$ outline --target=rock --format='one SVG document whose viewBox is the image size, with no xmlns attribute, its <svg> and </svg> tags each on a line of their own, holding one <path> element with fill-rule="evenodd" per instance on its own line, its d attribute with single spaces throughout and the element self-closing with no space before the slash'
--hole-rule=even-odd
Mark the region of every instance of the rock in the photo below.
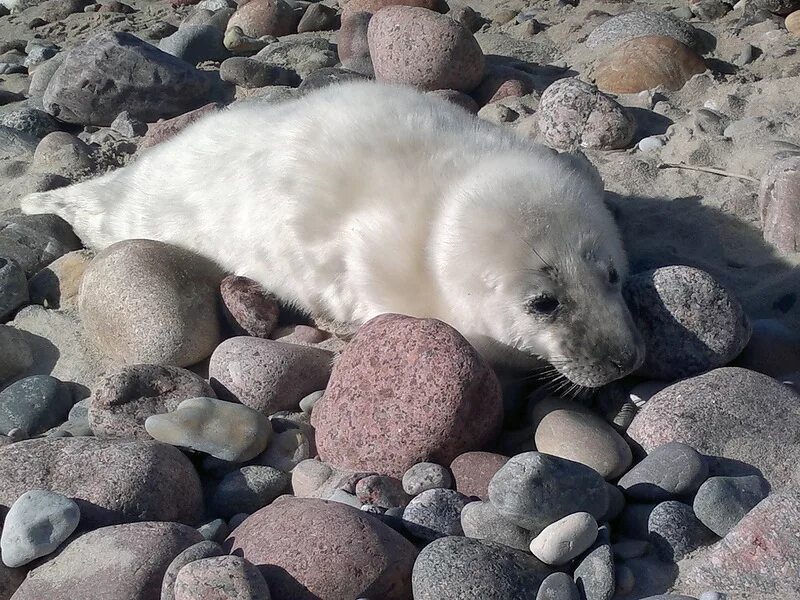
<svg viewBox="0 0 800 600">
<path fill-rule="evenodd" d="M 598 533 L 598 526 L 596 520 L 589 513 L 577 512 L 562 518 L 544 528 L 530 543 L 530 550 L 539 560 L 548 565 L 564 565 L 588 549 L 594 542 Z"/>
<path fill-rule="evenodd" d="M 479 112 L 480 108 L 477 102 L 470 96 L 463 92 L 455 90 L 434 90 L 426 93 L 428 95 L 440 98 L 458 106 L 466 110 L 472 114 L 476 114 Z"/>
<path fill-rule="evenodd" d="M 6 113 L 0 116 L 0 125 L 20 131 L 35 138 L 40 139 L 51 133 L 59 130 L 59 125 L 57 121 L 46 112 L 33 108 L 28 107 Z"/>
<path fill-rule="evenodd" d="M 611 546 L 609 540 L 610 534 L 607 526 L 599 528 L 597 537 L 594 543 L 575 569 L 573 579 L 581 593 L 581 597 L 587 600 L 612 600 L 616 587 L 616 575 Z"/>
<path fill-rule="evenodd" d="M 623 438 L 603 419 L 589 410 L 572 401 L 547 397 L 537 403 L 532 413 L 536 424 L 535 441 L 537 450 L 550 455 L 562 457 L 585 465 L 593 469 L 606 479 L 615 479 L 631 465 L 632 455 L 630 448 Z"/>
<path fill-rule="evenodd" d="M 414 465 L 403 474 L 402 481 L 402 486 L 404 491 L 411 496 L 415 496 L 425 491 L 437 488 L 445 488 L 449 489 L 453 487 L 453 479 L 449 471 L 444 467 L 436 463 L 422 462 Z"/>
<path fill-rule="evenodd" d="M 236 556 L 219 556 L 199 560 L 189 563 L 179 571 L 174 586 L 174 600 L 269 600 L 270 593 L 265 581 L 258 569 L 249 562 Z"/>
<path fill-rule="evenodd" d="M 206 453 L 219 459 L 234 462 L 245 462 L 255 457 L 265 450 L 272 432 L 272 428 L 267 417 L 255 410 L 243 405 L 210 398 L 190 398 L 181 402 L 173 412 L 148 416 L 144 425 L 148 433 L 154 438 L 165 443 Z"/>
<path fill-rule="evenodd" d="M 223 105 L 216 103 L 209 103 L 195 110 L 187 112 L 177 117 L 161 122 L 149 125 L 147 133 L 139 145 L 140 151 L 163 142 L 173 137 L 179 132 L 192 123 L 206 115 L 221 109 Z"/>
<path fill-rule="evenodd" d="M 223 43 L 232 53 L 250 55 L 259 51 L 276 38 L 269 36 L 265 36 L 262 38 L 256 38 L 245 35 L 241 27 L 234 25 L 230 27 L 230 19 L 223 39 Z"/>
<path fill-rule="evenodd" d="M 422 550 L 414 566 L 412 579 L 414 600 L 440 600 L 444 598 L 463 600 L 484 600 L 488 598 L 513 598 L 517 600 L 535 600 L 538 588 L 549 570 L 529 554 L 500 545 L 462 537 L 444 537 L 430 543 Z"/>
<path fill-rule="evenodd" d="M 31 490 L 18 498 L 12 505 L 5 518 L 0 541 L 3 563 L 9 567 L 19 567 L 27 564 L 36 559 L 50 554 L 76 530 L 80 519 L 80 511 L 77 504 L 72 500 L 54 492 L 39 490 Z"/>
<path fill-rule="evenodd" d="M 292 487 L 294 492 L 297 497 L 301 497 L 318 498 L 323 497 L 316 492 L 332 478 L 338 475 L 333 469 L 321 461 L 314 459 L 308 459 L 299 463 L 292 472 Z M 339 487 L 340 479 L 331 485 L 329 490 L 325 490 L 331 492 Z"/>
<path fill-rule="evenodd" d="M 367 504 L 371 504 L 386 509 L 397 507 L 404 507 L 409 503 L 410 497 L 405 493 L 401 481 L 394 478 L 381 475 L 370 475 L 359 480 L 356 485 L 355 492 L 360 502 Z"/>
<path fill-rule="evenodd" d="M 309 393 L 326 387 L 330 373 L 332 353 L 314 348 L 251 337 L 234 337 L 225 341 L 217 347 L 212 356 L 209 367 L 209 376 L 213 387 L 221 398 L 238 401 L 266 415 L 297 408 L 300 400 Z"/>
<path fill-rule="evenodd" d="M 225 520 L 217 518 L 196 528 L 206 540 L 221 543 L 226 539 L 230 532 L 230 529 Z"/>
<path fill-rule="evenodd" d="M 23 568 L 10 568 L 0 563 L 0 597 L 4 600 L 9 600 L 24 580 L 26 576 L 27 569 Z M 2 12 L 2 5 L 0 5 L 0 15 Z"/>
<path fill-rule="evenodd" d="M 461 524 L 463 533 L 466 537 L 483 540 L 500 544 L 524 551 L 529 550 L 530 536 L 528 531 L 506 520 L 489 501 L 485 501 L 466 503 L 461 512 Z"/>
<path fill-rule="evenodd" d="M 221 339 L 221 328 L 217 313 L 217 292 L 220 276 L 215 266 L 194 253 L 162 242 L 147 240 L 126 240 L 111 245 L 98 254 L 84 273 L 79 302 L 79 311 L 89 337 L 104 354 L 124 364 L 148 363 L 173 365 L 181 367 L 195 364 L 209 356 Z"/>
<path fill-rule="evenodd" d="M 736 367 L 727 367 L 678 382 L 655 395 L 637 415 L 627 433 L 630 437 L 647 451 L 669 441 L 681 441 L 712 459 L 711 475 L 748 475 L 759 469 L 776 490 L 792 481 L 798 458 L 796 432 L 800 424 L 800 407 L 797 394 L 790 388 L 767 376 Z"/>
<path fill-rule="evenodd" d="M 608 494 L 605 481 L 596 471 L 579 463 L 537 452 L 526 452 L 513 457 L 494 475 L 489 484 L 489 499 L 499 512 L 511 521 L 535 534 L 564 516 L 577 512 L 587 512 L 596 518 L 603 517 L 608 507 Z"/>
<path fill-rule="evenodd" d="M 193 65 L 205 61 L 223 61 L 231 54 L 223 44 L 223 32 L 212 25 L 188 25 L 184 24 L 173 34 L 163 38 L 159 41 L 158 48 L 164 52 L 181 59 Z"/>
<path fill-rule="evenodd" d="M 619 480 L 618 485 L 630 499 L 640 502 L 655 502 L 673 499 L 680 497 L 690 498 L 708 477 L 708 466 L 704 458 L 688 445 L 676 441 L 656 447 L 639 463 L 630 470 Z"/>
<path fill-rule="evenodd" d="M 31 302 L 53 309 L 76 305 L 82 279 L 84 272 L 94 255 L 88 250 L 77 250 L 63 255 L 35 274 L 27 283 L 28 291 Z"/>
<path fill-rule="evenodd" d="M 102 32 L 70 50 L 50 81 L 44 95 L 44 109 L 64 122 L 98 125 L 109 125 L 122 110 L 128 110 L 131 115 L 143 121 L 154 121 L 159 118 L 173 117 L 205 104 L 211 90 L 211 79 L 187 63 L 160 50 L 128 33 L 118 32 Z"/>
<path fill-rule="evenodd" d="M 783 254 L 797 252 L 800 248 L 800 236 L 797 232 L 800 221 L 800 156 L 794 156 L 782 159 L 770 166 L 762 180 L 759 201 L 759 205 L 763 229 L 764 239 L 775 247 Z"/>
<path fill-rule="evenodd" d="M 769 484 L 761 477 L 753 475 L 741 477 L 713 477 L 709 479 L 700 487 L 694 499 L 693 510 L 698 519 L 708 528 L 720 537 L 725 537 L 745 515 L 767 496 L 769 492 Z"/>
<path fill-rule="evenodd" d="M 32 275 L 66 253 L 81 248 L 81 244 L 69 225 L 59 217 L 51 214 L 10 216 L 0 220 L 0 255 L 6 260 L 12 260 L 20 266 L 28 277 Z"/>
<path fill-rule="evenodd" d="M 337 83 L 349 81 L 356 81 L 368 79 L 364 75 L 346 69 L 335 67 L 329 67 L 315 71 L 307 76 L 299 86 L 299 90 L 308 91 Z"/>
<path fill-rule="evenodd" d="M 699 41 L 695 28 L 665 12 L 633 11 L 610 18 L 594 29 L 586 40 L 585 45 L 598 51 L 613 49 L 635 38 L 654 36 L 669 37 L 691 48 L 696 48 Z"/>
<path fill-rule="evenodd" d="M 410 576 L 417 552 L 412 544 L 373 516 L 348 506 L 333 502 L 287 497 L 250 515 L 227 539 L 233 554 L 241 555 L 253 564 L 260 565 L 273 598 L 291 600 L 339 600 L 343 598 L 355 598 L 367 591 L 373 599 L 402 600 L 410 597 Z"/>
<path fill-rule="evenodd" d="M 46 375 L 35 375 L 16 382 L 0 392 L 0 433 L 7 435 L 14 429 L 22 430 L 26 438 L 40 434 L 66 421 L 73 402 L 71 390 L 57 379 Z"/>
<path fill-rule="evenodd" d="M 786 17 L 785 22 L 785 27 L 790 33 L 796 37 L 800 37 L 800 10 L 795 10 Z"/>
<path fill-rule="evenodd" d="M 368 28 L 369 49 L 377 80 L 414 86 L 424 90 L 451 89 L 462 91 L 469 91 L 477 87 L 483 78 L 485 69 L 485 59 L 479 45 L 469 30 L 449 17 L 419 7 L 389 6 L 374 14 Z"/>
<path fill-rule="evenodd" d="M 727 364 L 739 354 L 748 342 L 751 331 L 749 321 L 740 303 L 730 291 L 704 271 L 688 266 L 671 266 L 636 274 L 629 278 L 624 289 L 624 294 L 634 320 L 645 341 L 646 359 L 638 374 L 656 379 L 673 380 L 690 376 Z"/>
<path fill-rule="evenodd" d="M 371 15 L 388 6 L 399 6 L 418 7 L 441 13 L 447 13 L 449 9 L 447 3 L 443 0 L 348 0 L 343 9 L 342 14 L 342 19 L 343 23 L 360 13 Z"/>
<path fill-rule="evenodd" d="M 94 433 L 97 437 L 148 440 L 152 439 L 144 427 L 145 420 L 151 416 L 173 411 L 186 399 L 213 396 L 214 392 L 202 378 L 192 372 L 178 367 L 144 364 L 126 366 L 104 376 L 95 384 L 88 414 L 88 418 Z"/>
<path fill-rule="evenodd" d="M 732 6 L 720 0 L 690 0 L 689 7 L 692 13 L 700 19 L 704 21 L 712 21 L 721 18 L 731 11 Z"/>
<path fill-rule="evenodd" d="M 437 320 L 387 314 L 376 317 L 365 324 L 339 357 L 324 396 L 315 406 L 311 420 L 316 430 L 317 449 L 322 459 L 336 466 L 353 470 L 370 470 L 397 477 L 417 462 L 430 461 L 447 464 L 464 451 L 480 448 L 493 440 L 500 428 L 502 417 L 502 404 L 499 385 L 493 371 L 461 335 L 449 326 Z"/>
<path fill-rule="evenodd" d="M 455 458 L 450 465 L 450 469 L 453 475 L 456 489 L 467 496 L 473 496 L 488 501 L 488 487 L 490 481 L 500 468 L 508 462 L 509 458 L 503 455 L 489 452 L 472 451 L 464 453 Z"/>
<path fill-rule="evenodd" d="M 546 143 L 554 148 L 561 149 L 585 148 L 596 149 L 616 149 L 626 147 L 632 139 L 636 129 L 636 123 L 626 109 L 592 85 L 575 78 L 557 80 L 547 88 L 541 96 L 538 113 L 538 128 Z"/>
<path fill-rule="evenodd" d="M 577 587 L 573 580 L 568 574 L 558 572 L 552 574 L 545 578 L 540 587 L 535 600 L 581 600 L 581 596 Z"/>
<path fill-rule="evenodd" d="M 185 549 L 202 540 L 200 534 L 192 527 L 170 522 L 145 522 L 104 527 L 87 533 L 70 543 L 60 554 L 31 571 L 15 595 L 15 600 L 40 600 L 44 598 L 85 598 L 88 589 L 94 598 L 155 600 L 159 595 L 162 578 L 172 559 Z"/>
<path fill-rule="evenodd" d="M 66 132 L 56 131 L 45 136 L 37 146 L 32 165 L 32 169 L 41 172 L 49 172 L 66 175 L 82 174 L 91 171 L 94 167 L 94 161 L 92 157 L 90 148 L 78 138 Z"/>
<path fill-rule="evenodd" d="M 166 570 L 162 581 L 161 588 L 160 600 L 175 600 L 174 592 L 175 582 L 178 574 L 183 567 L 191 563 L 205 558 L 223 556 L 225 552 L 221 545 L 215 542 L 207 541 L 202 541 L 188 547 L 177 555 L 168 566 Z"/>
<path fill-rule="evenodd" d="M 316 4 L 312 4 L 307 8 L 299 22 L 297 28 L 298 33 L 333 30 L 337 29 L 339 24 L 339 20 L 337 12 L 334 8 L 333 8 L 320 3 Z"/>
<path fill-rule="evenodd" d="M 296 73 L 303 79 L 319 69 L 336 66 L 337 62 L 336 47 L 325 39 L 309 34 L 301 34 L 294 36 L 286 36 L 279 41 L 268 45 L 255 56 L 255 58 L 269 64 L 277 66 Z"/>
<path fill-rule="evenodd" d="M 130 114 L 126 111 L 122 111 L 114 120 L 110 126 L 111 130 L 127 138 L 141 137 L 147 133 L 147 125 L 141 121 L 130 116 Z"/>
<path fill-rule="evenodd" d="M 348 18 L 343 20 L 337 35 L 337 50 L 342 66 L 352 71 L 368 77 L 374 77 L 374 69 L 370 55 L 368 36 L 368 28 L 372 14 L 364 12 L 354 13 Z"/>
<path fill-rule="evenodd" d="M 607 511 L 599 520 L 599 522 L 608 522 L 614 520 L 623 510 L 626 504 L 625 496 L 619 488 L 619 486 L 608 484 L 606 488 L 608 493 L 609 501 L 609 505 Z"/>
<path fill-rule="evenodd" d="M 673 500 L 659 503 L 651 512 L 648 521 L 648 539 L 662 559 L 677 562 L 690 553 L 713 540 L 714 536 L 697 518 L 689 505 Z"/>
<path fill-rule="evenodd" d="M 754 4 L 757 8 L 777 14 L 782 15 L 786 15 L 796 10 L 800 9 L 800 2 L 797 0 L 755 0 Z"/>
<path fill-rule="evenodd" d="M 524 72 L 513 68 L 500 66 L 491 66 L 486 69 L 486 74 L 478 87 L 474 90 L 473 95 L 478 104 L 482 106 L 508 98 L 525 96 L 533 91 L 532 77 Z"/>
<path fill-rule="evenodd" d="M 26 492 L 33 489 L 48 490 L 73 498 L 80 506 L 82 528 L 89 529 L 123 522 L 157 520 L 193 523 L 200 520 L 203 507 L 200 483 L 194 468 L 185 456 L 173 447 L 153 442 L 122 442 L 83 437 L 79 438 L 50 438 L 22 441 L 4 448 L 0 454 L 0 479 L 5 483 L 0 490 L 0 505 L 9 506 Z"/>
<path fill-rule="evenodd" d="M 282 0 L 251 0 L 239 7 L 229 21 L 228 27 L 239 26 L 245 35 L 256 38 L 269 35 L 279 37 L 295 33 L 298 20 L 290 4 Z"/>
<path fill-rule="evenodd" d="M 4 320 L 29 299 L 25 273 L 22 269 L 15 261 L 2 258 L 0 258 L 0 321 Z"/>
<path fill-rule="evenodd" d="M 229 320 L 238 333 L 252 335 L 243 328 L 231 314 L 227 304 L 226 291 L 230 295 L 233 302 L 243 302 L 254 301 L 258 303 L 251 309 L 247 304 L 241 305 L 245 318 L 255 319 L 254 326 L 263 328 L 270 325 L 270 320 L 262 323 L 257 311 L 263 308 L 269 311 L 263 316 L 269 318 L 274 311 L 274 319 L 271 323 L 272 329 L 277 321 L 278 305 L 274 296 L 265 291 L 254 281 L 244 277 L 228 276 L 223 282 L 222 290 L 224 306 Z M 247 57 L 231 57 L 224 61 L 220 67 L 221 80 L 230 82 L 240 87 L 250 89 L 279 84 L 289 84 L 293 82 L 293 75 L 278 67 Z M 272 331 L 270 327 L 269 333 L 255 336 L 267 338 Z M 228 285 L 231 289 L 226 289 L 226 280 L 233 280 Z M 236 295 L 245 295 L 240 300 Z"/>
<path fill-rule="evenodd" d="M 460 517 L 461 511 L 469 501 L 467 497 L 454 490 L 439 488 L 422 492 L 410 501 L 403 512 L 403 523 L 408 531 L 415 537 L 427 542 L 445 536 L 463 535 Z"/>
<path fill-rule="evenodd" d="M 268 466 L 289 473 L 301 462 L 310 458 L 312 454 L 311 441 L 307 433 L 299 429 L 292 429 L 279 433 L 273 434 L 267 448 L 256 460 L 257 464 Z"/>
<path fill-rule="evenodd" d="M 28 370 L 33 363 L 33 357 L 31 348 L 26 339 L 24 333 L 12 327 L 0 325 L 0 355 L 3 359 L 0 363 L 0 384 Z"/>
<path fill-rule="evenodd" d="M 265 466 L 245 466 L 229 473 L 221 480 L 213 494 L 212 505 L 215 511 L 224 518 L 229 518 L 238 513 L 253 513 L 271 503 L 287 489 L 291 479 L 289 475 L 271 467 Z"/>
<path fill-rule="evenodd" d="M 734 362 L 735 365 L 762 373 L 776 378 L 793 372 L 800 371 L 800 335 L 786 327 L 782 322 L 775 319 L 759 319 L 752 322 L 752 334 L 746 347 Z"/>
<path fill-rule="evenodd" d="M 603 91 L 614 93 L 636 93 L 662 86 L 670 90 L 680 90 L 691 77 L 707 70 L 704 60 L 689 47 L 670 37 L 658 36 L 635 37 L 615 49 L 598 64 L 595 73 L 596 84 Z"/>
</svg>

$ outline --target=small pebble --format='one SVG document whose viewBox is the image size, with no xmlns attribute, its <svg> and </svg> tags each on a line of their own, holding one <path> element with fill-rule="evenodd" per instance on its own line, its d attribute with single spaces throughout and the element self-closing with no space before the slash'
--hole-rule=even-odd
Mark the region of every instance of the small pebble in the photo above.
<svg viewBox="0 0 800 600">
<path fill-rule="evenodd" d="M 619 480 L 618 485 L 628 497 L 635 501 L 648 502 L 667 500 L 683 496 L 688 497 L 694 494 L 708 476 L 708 466 L 704 458 L 688 445 L 677 442 L 672 442 L 655 448 L 639 463 L 630 470 Z"/>
<path fill-rule="evenodd" d="M 130 138 L 144 136 L 147 132 L 147 124 L 131 116 L 127 111 L 122 111 L 110 125 L 111 130 L 116 132 L 125 137 Z"/>
<path fill-rule="evenodd" d="M 461 523 L 464 534 L 467 537 L 484 540 L 501 544 L 524 551 L 530 550 L 530 535 L 528 531 L 506 520 L 488 500 L 479 502 L 471 502 L 465 505 L 461 512 Z"/>
<path fill-rule="evenodd" d="M 639 141 L 638 146 L 639 150 L 643 152 L 648 152 L 656 150 L 664 146 L 665 144 L 664 140 L 659 136 L 650 136 L 644 138 Z"/>
<path fill-rule="evenodd" d="M 167 568 L 162 580 L 161 589 L 161 600 L 174 600 L 174 589 L 177 576 L 180 570 L 185 566 L 195 561 L 207 558 L 225 555 L 225 551 L 218 543 L 211 541 L 201 541 L 190 546 L 178 554 L 171 562 Z"/>
<path fill-rule="evenodd" d="M 459 536 L 464 534 L 461 524 L 460 514 L 463 508 L 470 501 L 467 497 L 457 491 L 439 488 L 425 491 L 413 498 L 406 507 L 403 514 L 403 524 L 414 537 L 426 541 L 431 541 L 444 536 Z"/>
<path fill-rule="evenodd" d="M 608 527 L 599 527 L 597 538 L 594 543 L 575 569 L 573 578 L 586 600 L 610 600 L 616 588 L 616 571 L 610 544 L 610 533 Z"/>
<path fill-rule="evenodd" d="M 68 386 L 57 379 L 48 375 L 34 375 L 15 382 L 0 393 L 0 433 L 10 436 L 12 431 L 17 430 L 26 438 L 42 433 L 66 421 L 73 402 L 72 393 Z"/>
<path fill-rule="evenodd" d="M 769 494 L 769 484 L 762 477 L 755 475 L 739 477 L 712 477 L 700 486 L 694 499 L 693 508 L 694 512 L 700 521 L 718 536 L 723 537 L 751 510 Z"/>
<path fill-rule="evenodd" d="M 557 572 L 546 577 L 542 583 L 537 593 L 536 600 L 581 600 L 581 595 L 578 588 L 570 575 L 565 573 Z"/>
<path fill-rule="evenodd" d="M 299 406 L 302 411 L 307 414 L 311 414 L 314 406 L 322 397 L 324 393 L 324 390 L 320 390 L 311 393 L 306 396 L 300 401 Z"/>
<path fill-rule="evenodd" d="M 530 550 L 539 560 L 549 565 L 563 565 L 579 555 L 590 547 L 597 537 L 598 529 L 597 523 L 590 513 L 578 512 L 562 518 L 543 529 L 530 543 Z"/>
<path fill-rule="evenodd" d="M 714 534 L 701 523 L 694 513 L 691 506 L 677 501 L 667 501 L 659 504 L 653 509 L 648 518 L 648 539 L 663 560 L 678 562 L 688 554 L 704 545 L 711 543 L 714 539 Z"/>
<path fill-rule="evenodd" d="M 331 501 L 336 502 L 357 508 L 360 510 L 362 506 L 362 503 L 355 495 L 340 489 L 336 489 L 333 493 L 329 495 L 327 499 Z"/>
<path fill-rule="evenodd" d="M 290 476 L 271 467 L 261 466 L 245 466 L 228 474 L 221 480 L 213 494 L 211 504 L 216 513 L 225 518 L 229 518 L 238 513 L 252 513 L 269 504 L 284 492 L 290 484 Z"/>
<path fill-rule="evenodd" d="M 448 469 L 438 464 L 429 462 L 422 462 L 415 465 L 406 471 L 402 478 L 402 485 L 405 492 L 411 496 L 415 496 L 427 490 L 438 488 L 444 488 L 451 489 L 453 486 L 453 479 Z"/>
</svg>

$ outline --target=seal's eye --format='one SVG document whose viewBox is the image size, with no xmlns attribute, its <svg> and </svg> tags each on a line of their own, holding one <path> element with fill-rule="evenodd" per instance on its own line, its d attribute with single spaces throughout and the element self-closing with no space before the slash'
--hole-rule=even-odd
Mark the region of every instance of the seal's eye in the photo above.
<svg viewBox="0 0 800 600">
<path fill-rule="evenodd" d="M 548 294 L 543 294 L 532 299 L 527 303 L 528 312 L 542 314 L 552 314 L 557 310 L 560 304 L 557 298 Z"/>
<path fill-rule="evenodd" d="M 613 285 L 616 285 L 619 281 L 619 275 L 616 269 L 612 266 L 611 268 L 610 266 L 608 273 L 609 283 Z"/>
</svg>

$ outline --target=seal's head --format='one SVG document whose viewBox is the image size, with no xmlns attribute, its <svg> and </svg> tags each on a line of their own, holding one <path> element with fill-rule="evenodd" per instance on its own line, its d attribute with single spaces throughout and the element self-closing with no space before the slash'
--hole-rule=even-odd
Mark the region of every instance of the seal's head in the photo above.
<svg viewBox="0 0 800 600">
<path fill-rule="evenodd" d="M 596 388 L 635 371 L 643 362 L 644 346 L 622 296 L 620 287 L 627 273 L 627 263 L 617 226 L 603 199 L 603 185 L 595 169 L 581 158 L 538 151 L 487 163 L 478 174 L 465 177 L 445 206 L 446 230 L 435 243 L 436 266 L 452 311 L 449 319 L 490 361 L 528 369 L 544 359 L 574 384 Z"/>
</svg>

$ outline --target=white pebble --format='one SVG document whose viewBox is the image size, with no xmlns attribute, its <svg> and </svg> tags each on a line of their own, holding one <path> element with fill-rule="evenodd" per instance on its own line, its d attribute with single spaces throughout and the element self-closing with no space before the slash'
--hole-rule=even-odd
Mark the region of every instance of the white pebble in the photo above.
<svg viewBox="0 0 800 600">
<path fill-rule="evenodd" d="M 584 512 L 578 512 L 564 517 L 548 526 L 530 542 L 530 551 L 543 563 L 551 565 L 561 565 L 565 564 L 589 548 L 598 536 L 598 524 L 591 514 Z"/>
</svg>

